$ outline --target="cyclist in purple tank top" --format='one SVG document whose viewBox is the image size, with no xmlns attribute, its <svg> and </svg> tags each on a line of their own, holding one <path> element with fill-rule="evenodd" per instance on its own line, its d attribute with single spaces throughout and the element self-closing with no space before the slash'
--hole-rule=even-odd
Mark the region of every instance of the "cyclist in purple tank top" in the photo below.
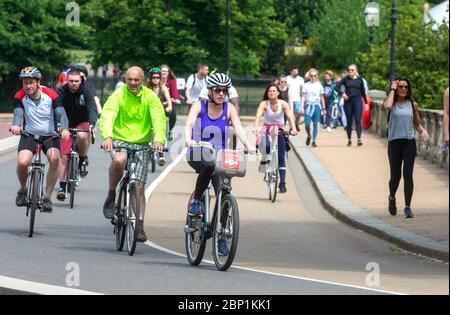
<svg viewBox="0 0 450 315">
<path fill-rule="evenodd" d="M 196 147 L 197 142 L 201 141 L 211 143 L 216 151 L 226 148 L 230 122 L 236 132 L 237 136 L 250 152 L 256 152 L 255 146 L 250 144 L 246 134 L 243 128 L 236 109 L 233 104 L 225 102 L 228 90 L 231 86 L 231 80 L 226 74 L 218 73 L 208 78 L 207 82 L 208 94 L 208 101 L 200 101 L 192 105 L 187 120 L 185 133 L 186 135 L 186 144 L 189 149 L 187 155 L 187 159 L 190 166 L 199 174 L 197 179 L 194 200 L 188 211 L 190 216 L 197 216 L 201 214 L 200 201 L 212 178 L 215 190 L 217 192 L 218 183 L 217 178 L 213 178 L 215 167 L 214 162 L 208 158 L 208 153 Z"/>
</svg>

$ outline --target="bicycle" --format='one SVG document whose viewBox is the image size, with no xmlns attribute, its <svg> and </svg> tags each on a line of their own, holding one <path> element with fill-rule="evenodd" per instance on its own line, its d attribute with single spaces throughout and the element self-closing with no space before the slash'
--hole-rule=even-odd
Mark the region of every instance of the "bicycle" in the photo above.
<svg viewBox="0 0 450 315">
<path fill-rule="evenodd" d="M 268 157 L 267 166 L 265 170 L 263 179 L 266 183 L 268 187 L 268 199 L 272 201 L 273 204 L 276 200 L 277 194 L 277 190 L 279 179 L 278 152 L 278 137 L 280 130 L 278 126 L 271 126 L 264 134 L 270 136 L 270 153 Z M 264 146 L 263 150 L 267 150 Z"/>
<path fill-rule="evenodd" d="M 42 207 L 44 194 L 44 187 L 45 163 L 42 162 L 42 147 L 44 143 L 59 137 L 59 134 L 44 140 L 42 136 L 29 134 L 27 131 L 21 131 L 20 136 L 33 137 L 33 139 L 36 143 L 36 150 L 33 156 L 33 161 L 28 165 L 27 188 L 27 196 L 26 217 L 30 217 L 29 228 L 29 238 L 32 238 L 34 233 L 35 218 L 36 210 L 43 211 Z"/>
<path fill-rule="evenodd" d="M 79 167 L 78 168 L 79 162 L 79 155 L 77 147 L 77 142 L 78 132 L 82 132 L 91 133 L 92 139 L 92 144 L 96 143 L 95 142 L 95 138 L 94 134 L 91 129 L 68 128 L 71 134 L 72 140 L 72 146 L 71 151 L 69 155 L 68 167 L 67 172 L 67 178 L 68 192 L 70 195 L 70 207 L 72 210 L 74 203 L 74 197 L 76 188 L 79 184 L 80 180 Z"/>
<path fill-rule="evenodd" d="M 198 148 L 204 148 L 209 150 L 214 158 L 216 165 L 216 169 L 213 175 L 219 175 L 219 194 L 213 212 L 212 219 L 210 213 L 210 205 L 211 197 L 210 193 L 211 183 L 203 195 L 201 201 L 201 206 L 204 214 L 200 217 L 192 217 L 187 214 L 186 224 L 184 228 L 185 236 L 185 247 L 189 263 L 193 266 L 198 266 L 202 261 L 204 254 L 207 240 L 213 238 L 212 252 L 215 264 L 219 271 L 224 271 L 228 270 L 234 260 L 237 249 L 239 234 L 239 214 L 238 205 L 235 197 L 231 193 L 231 181 L 232 177 L 244 177 L 246 172 L 246 164 L 244 155 L 248 152 L 232 150 L 221 150 L 215 154 L 215 151 L 211 144 L 206 142 L 198 142 Z M 229 249 L 229 254 L 226 256 L 220 255 L 218 246 L 219 240 L 225 240 Z M 188 203 L 188 210 L 194 197 L 194 192 Z"/>
</svg>

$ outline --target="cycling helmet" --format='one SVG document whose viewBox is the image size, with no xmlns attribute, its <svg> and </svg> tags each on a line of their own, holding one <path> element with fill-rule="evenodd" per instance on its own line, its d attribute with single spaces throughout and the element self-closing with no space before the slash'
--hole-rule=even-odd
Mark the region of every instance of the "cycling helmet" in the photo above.
<svg viewBox="0 0 450 315">
<path fill-rule="evenodd" d="M 207 81 L 207 87 L 208 89 L 216 87 L 221 87 L 230 88 L 232 84 L 231 80 L 226 74 L 220 73 L 215 73 L 215 74 L 209 77 Z"/>
<path fill-rule="evenodd" d="M 30 66 L 21 70 L 20 75 L 19 74 L 20 79 L 27 78 L 34 78 L 40 80 L 42 77 L 41 72 L 35 67 Z"/>
<path fill-rule="evenodd" d="M 148 70 L 149 75 L 150 74 L 161 74 L 161 69 L 158 67 L 154 67 Z"/>
</svg>

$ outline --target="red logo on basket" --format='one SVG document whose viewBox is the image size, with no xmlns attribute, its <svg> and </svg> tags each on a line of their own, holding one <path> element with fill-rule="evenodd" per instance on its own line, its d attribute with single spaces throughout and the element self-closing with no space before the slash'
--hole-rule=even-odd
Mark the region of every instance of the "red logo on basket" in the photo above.
<svg viewBox="0 0 450 315">
<path fill-rule="evenodd" d="M 239 152 L 224 152 L 224 156 L 223 165 L 224 169 L 229 170 L 239 170 L 240 168 L 240 156 Z"/>
</svg>

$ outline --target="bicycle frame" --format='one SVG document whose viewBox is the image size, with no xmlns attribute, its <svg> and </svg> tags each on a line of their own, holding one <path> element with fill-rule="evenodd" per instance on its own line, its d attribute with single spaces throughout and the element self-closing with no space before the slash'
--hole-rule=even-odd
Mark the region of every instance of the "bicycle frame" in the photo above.
<svg viewBox="0 0 450 315">
<path fill-rule="evenodd" d="M 32 161 L 28 167 L 27 185 L 28 189 L 27 194 L 28 203 L 27 212 L 27 217 L 28 215 L 29 207 L 32 202 L 32 175 L 36 169 L 39 174 L 39 178 L 38 193 L 37 191 L 38 197 L 38 204 L 36 205 L 39 209 L 42 205 L 44 192 L 43 186 L 44 188 L 43 180 L 44 182 L 44 177 L 45 163 L 42 162 L 41 153 L 42 155 L 42 144 L 38 142 L 36 148 L 36 152 L 33 157 Z M 35 138 L 36 140 L 40 138 Z"/>
</svg>

